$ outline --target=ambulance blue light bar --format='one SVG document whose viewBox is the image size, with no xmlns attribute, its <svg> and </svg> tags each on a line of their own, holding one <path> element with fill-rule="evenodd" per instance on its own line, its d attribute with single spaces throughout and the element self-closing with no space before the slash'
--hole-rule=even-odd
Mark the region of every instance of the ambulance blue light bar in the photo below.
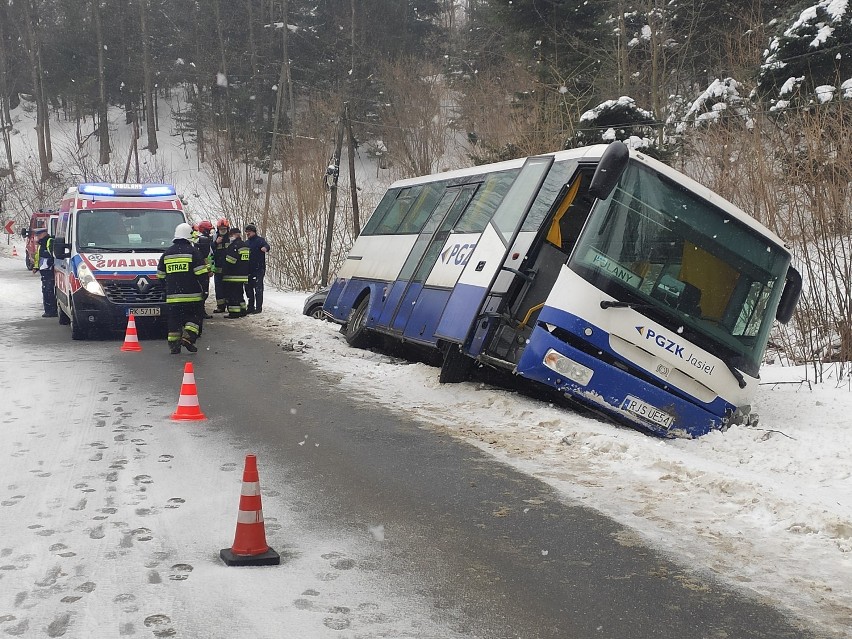
<svg viewBox="0 0 852 639">
<path fill-rule="evenodd" d="M 162 184 L 160 185 L 149 185 L 144 188 L 142 194 L 146 196 L 161 196 L 176 195 L 175 187 L 172 185 Z"/>
<path fill-rule="evenodd" d="M 78 187 L 78 191 L 84 194 L 95 195 L 110 196 L 115 194 L 114 189 L 109 184 L 103 183 L 85 183 L 87 184 L 82 184 Z"/>
<path fill-rule="evenodd" d="M 154 197 L 173 196 L 177 194 L 174 186 L 169 184 L 120 184 L 98 183 L 85 183 L 78 186 L 78 192 L 82 194 L 101 196 L 129 196 Z"/>
</svg>

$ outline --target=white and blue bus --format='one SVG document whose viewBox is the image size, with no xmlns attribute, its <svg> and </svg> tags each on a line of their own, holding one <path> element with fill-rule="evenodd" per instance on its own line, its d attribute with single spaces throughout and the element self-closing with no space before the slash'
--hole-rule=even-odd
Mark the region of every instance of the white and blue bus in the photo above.
<svg viewBox="0 0 852 639">
<path fill-rule="evenodd" d="M 508 371 L 547 386 L 596 411 L 659 435 L 693 437 L 736 424 L 756 424 L 750 405 L 759 381 L 759 369 L 774 320 L 789 321 L 801 292 L 801 277 L 791 265 L 791 253 L 776 235 L 718 195 L 660 162 L 616 142 L 398 181 L 392 184 L 365 226 L 331 286 L 324 308 L 353 347 L 367 347 L 374 336 L 422 346 L 441 355 L 440 382 L 464 382 L 475 362 Z"/>
</svg>

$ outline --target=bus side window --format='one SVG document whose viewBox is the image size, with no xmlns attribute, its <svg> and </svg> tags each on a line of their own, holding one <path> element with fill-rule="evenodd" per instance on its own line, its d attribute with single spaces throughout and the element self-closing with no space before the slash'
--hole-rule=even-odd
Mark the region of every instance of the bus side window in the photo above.
<svg viewBox="0 0 852 639">
<path fill-rule="evenodd" d="M 361 230 L 361 235 L 375 235 L 383 232 L 387 234 L 387 231 L 380 231 L 378 227 L 382 226 L 385 219 L 393 208 L 398 205 L 398 197 L 408 189 L 389 189 L 385 194 Z"/>
<path fill-rule="evenodd" d="M 445 187 L 445 183 L 441 182 L 427 185 L 420 190 L 420 194 L 411 206 L 396 230 L 396 234 L 405 234 L 418 233 L 422 230 L 429 219 L 438 201 L 443 194 Z"/>
<path fill-rule="evenodd" d="M 489 175 L 485 180 L 454 227 L 454 231 L 458 233 L 466 233 L 483 232 L 503 198 L 508 191 L 517 173 L 515 170 Z"/>
<path fill-rule="evenodd" d="M 388 211 L 375 230 L 375 234 L 395 234 L 397 230 L 422 187 L 413 187 L 411 188 L 403 189 L 392 203 Z"/>
</svg>

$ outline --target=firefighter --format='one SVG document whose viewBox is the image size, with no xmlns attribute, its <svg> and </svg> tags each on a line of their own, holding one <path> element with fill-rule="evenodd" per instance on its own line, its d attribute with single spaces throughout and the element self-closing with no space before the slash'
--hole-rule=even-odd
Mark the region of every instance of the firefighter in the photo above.
<svg viewBox="0 0 852 639">
<path fill-rule="evenodd" d="M 53 239 L 48 233 L 47 228 L 39 228 L 34 231 L 36 239 L 36 248 L 33 261 L 33 273 L 40 273 L 41 281 L 42 296 L 44 311 L 41 317 L 57 317 L 58 313 L 55 291 L 55 282 L 53 248 Z"/>
<path fill-rule="evenodd" d="M 229 228 L 229 243 L 226 251 L 225 264 L 223 268 L 222 279 L 226 292 L 228 319 L 243 317 L 248 314 L 244 294 L 244 288 L 248 281 L 250 265 L 250 249 L 241 238 L 241 230 L 237 228 Z"/>
<path fill-rule="evenodd" d="M 203 294 L 202 279 L 208 277 L 209 267 L 191 243 L 192 229 L 188 223 L 180 223 L 175 230 L 173 244 L 165 251 L 160 259 L 157 270 L 157 277 L 165 281 L 168 329 L 168 341 L 169 349 L 172 354 L 180 354 L 182 346 L 192 353 L 198 351 L 195 342 L 200 332 L 200 324 L 203 314 Z"/>
<path fill-rule="evenodd" d="M 229 235 L 229 224 L 226 219 L 220 218 L 217 222 L 217 232 L 211 246 L 212 256 L 214 286 L 216 297 L 216 307 L 213 313 L 222 313 L 226 312 L 226 308 L 227 300 L 222 279 L 222 272 L 225 262 L 225 256 L 228 246 L 230 240 Z"/>
<path fill-rule="evenodd" d="M 213 238 L 211 234 L 214 227 L 212 223 L 208 220 L 203 220 L 197 224 L 199 234 L 196 241 L 196 247 L 203 260 L 211 267 L 212 274 L 212 248 Z M 207 277 L 201 281 L 204 288 L 204 302 L 209 298 L 210 277 L 210 272 Z M 204 309 L 203 313 L 205 319 L 209 319 L 213 317 Z"/>
</svg>

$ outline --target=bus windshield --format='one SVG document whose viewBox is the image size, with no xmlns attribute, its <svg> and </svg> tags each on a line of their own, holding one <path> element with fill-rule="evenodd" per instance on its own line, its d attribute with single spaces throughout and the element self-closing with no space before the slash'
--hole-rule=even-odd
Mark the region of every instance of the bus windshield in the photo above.
<svg viewBox="0 0 852 639">
<path fill-rule="evenodd" d="M 607 293 L 753 376 L 757 374 L 789 265 L 789 256 L 784 250 L 709 202 L 663 175 L 632 161 L 608 199 L 597 202 L 569 262 L 570 268 Z"/>
<path fill-rule="evenodd" d="M 105 252 L 162 251 L 172 244 L 176 226 L 185 221 L 183 215 L 180 211 L 169 209 L 99 209 L 80 212 L 77 221 L 77 244 L 79 252 Z"/>
</svg>

